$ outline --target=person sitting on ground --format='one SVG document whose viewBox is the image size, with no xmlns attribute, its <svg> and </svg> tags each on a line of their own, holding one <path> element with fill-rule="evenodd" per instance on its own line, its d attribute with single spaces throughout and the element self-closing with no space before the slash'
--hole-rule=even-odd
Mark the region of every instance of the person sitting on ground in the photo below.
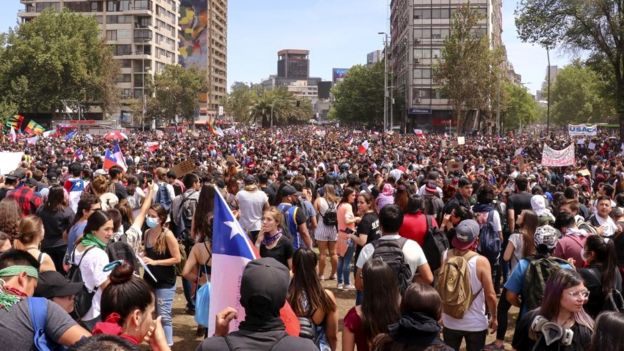
<svg viewBox="0 0 624 351">
<path fill-rule="evenodd" d="M 39 263 L 27 252 L 19 250 L 10 250 L 0 255 L 0 278 L 3 283 L 0 289 L 0 344 L 4 350 L 35 350 L 34 339 L 34 329 L 31 314 L 36 315 L 43 309 L 31 310 L 29 298 L 34 292 L 37 285 Z M 89 332 L 77 324 L 63 308 L 48 300 L 46 306 L 47 310 L 44 333 L 47 340 L 64 346 L 72 345 L 82 338 L 90 336 Z"/>
<path fill-rule="evenodd" d="M 266 351 L 311 351 L 318 350 L 312 340 L 298 337 L 288 336 L 283 322 L 280 318 L 280 309 L 285 304 L 290 277 L 287 267 L 272 258 L 262 258 L 251 261 L 247 264 L 243 272 L 240 289 L 240 302 L 245 310 L 245 320 L 240 323 L 238 331 L 229 333 L 229 323 L 237 317 L 236 309 L 229 307 L 216 314 L 215 327 L 215 335 L 205 340 L 198 346 L 197 351 L 220 351 L 230 349 Z"/>
</svg>

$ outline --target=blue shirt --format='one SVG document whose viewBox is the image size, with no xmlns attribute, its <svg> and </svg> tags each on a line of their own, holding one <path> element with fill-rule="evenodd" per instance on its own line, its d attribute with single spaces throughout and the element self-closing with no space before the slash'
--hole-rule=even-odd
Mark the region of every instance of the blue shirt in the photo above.
<svg viewBox="0 0 624 351">
<path fill-rule="evenodd" d="M 69 231 L 68 233 L 67 248 L 66 252 L 67 256 L 71 255 L 74 249 L 76 240 L 81 236 L 82 236 L 85 226 L 86 228 L 87 221 L 79 221 L 79 222 L 72 226 Z"/>
<path fill-rule="evenodd" d="M 530 261 L 525 258 L 522 258 L 515 267 L 512 273 L 507 281 L 504 286 L 508 291 L 518 294 L 522 294 L 524 282 L 524 278 L 529 266 Z M 568 269 L 573 270 L 573 267 L 568 263 L 559 265 L 563 269 Z M 522 304 L 518 318 L 523 315 L 526 311 L 524 304 Z"/>
</svg>

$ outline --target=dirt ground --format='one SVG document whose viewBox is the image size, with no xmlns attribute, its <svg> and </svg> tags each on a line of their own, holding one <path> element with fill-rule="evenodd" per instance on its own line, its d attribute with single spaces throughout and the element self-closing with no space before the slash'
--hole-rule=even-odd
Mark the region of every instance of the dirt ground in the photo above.
<svg viewBox="0 0 624 351">
<path fill-rule="evenodd" d="M 185 301 L 181 286 L 181 282 L 177 282 L 178 290 L 174 302 L 173 310 L 174 342 L 173 351 L 185 351 L 194 350 L 203 338 L 196 336 L 196 329 L 197 325 L 194 320 L 194 317 L 185 313 Z M 341 350 L 342 319 L 354 304 L 355 298 L 355 291 L 346 291 L 336 290 L 336 280 L 322 282 L 324 286 L 332 291 L 336 297 L 339 310 L 340 322 L 338 340 L 338 350 Z M 506 349 L 511 350 L 510 344 L 513 333 L 513 328 L 517 314 L 517 309 L 513 307 L 510 313 L 509 327 L 506 336 Z M 486 344 L 495 340 L 495 334 L 490 334 L 487 339 Z M 328 262 L 325 276 L 329 276 L 329 262 Z"/>
</svg>

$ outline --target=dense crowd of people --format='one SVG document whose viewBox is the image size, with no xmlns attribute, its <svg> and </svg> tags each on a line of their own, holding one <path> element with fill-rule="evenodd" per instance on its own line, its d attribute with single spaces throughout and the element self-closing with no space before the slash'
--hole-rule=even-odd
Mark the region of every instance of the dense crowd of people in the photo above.
<svg viewBox="0 0 624 351">
<path fill-rule="evenodd" d="M 624 263 L 624 144 L 603 134 L 582 142 L 557 133 L 496 136 L 471 135 L 462 140 L 446 135 L 409 135 L 334 127 L 307 127 L 267 130 L 232 127 L 219 136 L 204 130 L 181 133 L 137 132 L 117 141 L 86 135 L 0 142 L 3 151 L 24 151 L 23 161 L 1 179 L 0 197 L 0 343 L 8 350 L 56 350 L 60 345 L 71 350 L 138 350 L 144 344 L 155 350 L 170 350 L 174 345 L 173 302 L 180 287 L 189 313 L 196 316 L 198 336 L 206 337 L 197 350 L 460 350 L 505 350 L 506 345 L 518 350 L 624 350 L 624 299 L 621 294 Z M 211 280 L 214 198 L 221 195 L 261 257 L 248 263 L 241 278 L 240 303 L 246 314 L 237 331 L 228 332 L 237 310 L 230 308 L 218 312 L 215 321 L 207 321 L 205 308 Z M 576 164 L 564 167 L 542 167 L 542 144 L 558 149 L 574 143 Z M 300 335 L 288 335 L 279 313 L 286 302 L 300 321 Z M 336 294 L 353 297 L 353 306 L 344 313 L 338 309 Z M 120 153 L 111 167 L 105 155 L 118 143 Z M 487 333 L 496 333 L 496 340 L 486 344 Z M 214 324 L 215 335 L 207 335 L 207 325 Z"/>
</svg>

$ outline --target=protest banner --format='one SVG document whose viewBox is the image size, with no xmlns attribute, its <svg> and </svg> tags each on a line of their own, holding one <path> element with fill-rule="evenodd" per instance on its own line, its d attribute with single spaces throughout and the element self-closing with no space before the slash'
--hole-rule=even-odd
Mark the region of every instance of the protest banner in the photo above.
<svg viewBox="0 0 624 351">
<path fill-rule="evenodd" d="M 189 173 L 193 172 L 196 168 L 196 167 L 195 163 L 191 160 L 186 160 L 178 164 L 173 167 L 173 170 L 177 178 L 180 178 Z"/>
<path fill-rule="evenodd" d="M 458 137 L 457 140 L 458 145 L 464 145 L 465 143 L 465 137 Z"/>
<path fill-rule="evenodd" d="M 568 132 L 570 136 L 596 136 L 597 134 L 597 125 L 593 124 L 591 125 L 585 124 L 581 124 L 577 125 L 569 124 L 568 127 Z"/>
<path fill-rule="evenodd" d="M 0 174 L 4 175 L 18 168 L 24 154 L 23 152 L 0 152 Z"/>
<path fill-rule="evenodd" d="M 556 150 L 551 148 L 546 144 L 543 145 L 542 163 L 543 166 L 555 167 L 570 166 L 575 164 L 575 153 L 574 144 L 570 144 L 569 146 L 564 149 L 560 150 Z"/>
</svg>

